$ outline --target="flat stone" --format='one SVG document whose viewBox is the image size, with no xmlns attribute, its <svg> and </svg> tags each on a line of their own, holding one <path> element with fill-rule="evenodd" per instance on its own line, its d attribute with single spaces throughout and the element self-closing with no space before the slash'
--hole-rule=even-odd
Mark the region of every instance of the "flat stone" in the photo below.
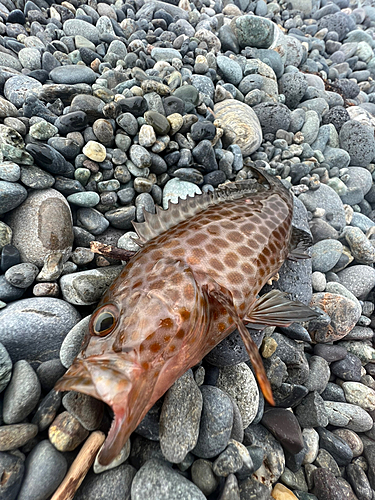
<svg viewBox="0 0 375 500">
<path fill-rule="evenodd" d="M 297 454 L 304 448 L 304 444 L 301 429 L 297 419 L 293 413 L 288 410 L 281 408 L 271 408 L 273 409 L 266 410 L 263 416 L 262 423 L 278 440 L 286 450 L 293 454 Z"/>
<path fill-rule="evenodd" d="M 0 180 L 0 214 L 3 214 L 9 212 L 21 204 L 25 200 L 27 196 L 27 192 L 25 188 L 19 184 L 15 182 L 9 182 Z"/>
<path fill-rule="evenodd" d="M 1 452 L 13 450 L 22 446 L 32 439 L 37 435 L 38 431 L 38 427 L 33 424 L 16 424 L 10 425 L 0 426 L 0 450 Z"/>
<path fill-rule="evenodd" d="M 72 36 L 81 35 L 84 33 L 85 38 L 86 38 L 90 41 L 95 44 L 95 45 L 99 43 L 99 32 L 97 28 L 91 24 L 83 20 L 77 19 L 68 19 L 63 25 L 63 29 L 66 36 Z"/>
<path fill-rule="evenodd" d="M 224 129 L 223 143 L 226 148 L 232 144 L 237 144 L 241 149 L 242 155 L 248 156 L 258 149 L 262 141 L 262 130 L 258 118 L 252 108 L 246 104 L 235 100 L 226 100 L 215 104 L 214 110 L 216 117 L 216 124 Z"/>
<path fill-rule="evenodd" d="M 9 78 L 5 83 L 4 88 L 4 96 L 15 106 L 19 108 L 23 105 L 26 97 L 29 92 L 40 89 L 42 85 L 39 81 L 33 78 L 29 77 L 25 75 L 20 75 Z"/>
<path fill-rule="evenodd" d="M 365 432 L 371 429 L 373 425 L 372 419 L 366 411 L 359 407 L 352 404 L 332 401 L 325 401 L 325 406 L 330 424 L 339 427 L 344 427 L 355 432 Z"/>
</svg>

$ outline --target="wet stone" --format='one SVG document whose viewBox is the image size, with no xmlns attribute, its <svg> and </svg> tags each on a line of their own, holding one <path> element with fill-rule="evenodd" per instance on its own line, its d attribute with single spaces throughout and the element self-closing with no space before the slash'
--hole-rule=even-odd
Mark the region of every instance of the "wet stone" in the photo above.
<svg viewBox="0 0 375 500">
<path fill-rule="evenodd" d="M 59 485 L 65 476 L 68 467 L 65 457 L 47 440 L 43 440 L 37 444 L 29 454 L 25 463 L 25 476 L 17 500 L 30 500 L 34 498 L 49 498 Z"/>
<path fill-rule="evenodd" d="M 293 413 L 285 409 L 279 408 L 266 410 L 263 416 L 262 423 L 270 432 L 272 432 L 285 449 L 291 453 L 296 454 L 302 450 L 304 446 L 301 429 L 297 420 Z"/>
<path fill-rule="evenodd" d="M 38 428 L 36 425 L 24 423 L 25 424 L 19 424 L 0 426 L 0 451 L 2 452 L 16 449 L 24 445 L 29 441 L 36 436 L 38 432 Z"/>
<path fill-rule="evenodd" d="M 49 428 L 48 435 L 51 442 L 57 450 L 63 452 L 75 450 L 87 437 L 89 433 L 79 422 L 76 418 L 72 416 L 69 412 L 65 411 L 57 416 Z"/>
<path fill-rule="evenodd" d="M 24 473 L 24 462 L 21 458 L 16 456 L 9 453 L 0 452 L 0 472 L 1 476 L 6 478 L 6 481 L 2 481 L 0 485 L 0 493 L 1 497 L 5 500 L 16 500 L 18 492 L 20 488 Z"/>
<path fill-rule="evenodd" d="M 15 424 L 21 422 L 32 412 L 38 402 L 41 393 L 41 389 L 39 381 L 35 372 L 27 361 L 21 360 L 14 364 L 12 376 L 11 380 L 4 393 L 3 421 L 7 424 Z"/>
</svg>

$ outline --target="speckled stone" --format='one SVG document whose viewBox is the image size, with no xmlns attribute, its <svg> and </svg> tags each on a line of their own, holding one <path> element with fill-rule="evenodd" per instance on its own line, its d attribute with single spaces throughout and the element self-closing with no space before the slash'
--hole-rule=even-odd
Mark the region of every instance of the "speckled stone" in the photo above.
<svg viewBox="0 0 375 500">
<path fill-rule="evenodd" d="M 214 110 L 216 117 L 216 125 L 224 129 L 223 143 L 226 148 L 232 144 L 237 144 L 241 149 L 242 155 L 248 156 L 258 149 L 262 141 L 262 130 L 258 118 L 252 108 L 246 104 L 235 100 L 226 100 L 215 104 Z"/>
<path fill-rule="evenodd" d="M 221 367 L 216 385 L 216 386 L 221 389 L 234 399 L 240 411 L 244 428 L 246 428 L 254 419 L 257 413 L 259 402 L 259 393 L 257 383 L 251 369 L 244 363 L 240 363 L 233 366 Z"/>
<path fill-rule="evenodd" d="M 369 430 L 373 427 L 373 421 L 369 414 L 361 408 L 353 404 L 330 401 L 325 401 L 325 406 L 330 424 L 339 427 L 343 427 L 356 432 L 365 432 Z"/>
<path fill-rule="evenodd" d="M 160 444 L 163 454 L 168 461 L 172 463 L 179 463 L 184 459 L 188 452 L 196 446 L 199 433 L 199 425 L 203 402 L 202 395 L 195 382 L 193 376 L 192 371 L 188 370 L 183 376 L 178 379 L 168 391 L 165 396 L 160 417 Z"/>
</svg>

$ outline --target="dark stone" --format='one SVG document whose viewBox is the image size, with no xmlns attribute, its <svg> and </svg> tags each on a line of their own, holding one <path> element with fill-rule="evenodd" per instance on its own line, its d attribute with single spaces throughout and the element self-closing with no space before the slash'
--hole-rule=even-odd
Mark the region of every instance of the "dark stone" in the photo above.
<svg viewBox="0 0 375 500">
<path fill-rule="evenodd" d="M 342 125 L 346 122 L 350 120 L 350 116 L 347 110 L 342 106 L 333 106 L 328 112 L 323 115 L 322 120 L 322 124 L 327 124 L 332 123 L 338 132 L 340 132 Z"/>
<path fill-rule="evenodd" d="M 215 136 L 216 132 L 216 128 L 214 124 L 208 121 L 198 121 L 192 125 L 191 130 L 191 136 L 194 141 L 209 140 L 211 141 Z"/>
<path fill-rule="evenodd" d="M 336 384 L 331 382 L 329 382 L 326 387 L 324 391 L 321 393 L 321 397 L 326 401 L 346 402 L 346 400 L 344 392 L 342 388 Z"/>
<path fill-rule="evenodd" d="M 313 492 L 320 500 L 343 500 L 344 496 L 341 488 L 339 483 L 334 475 L 328 470 L 324 468 L 318 468 L 313 471 L 312 475 L 314 483 L 314 487 Z"/>
<path fill-rule="evenodd" d="M 136 433 L 152 441 L 159 441 L 159 423 L 162 404 L 162 400 L 158 400 L 153 406 L 147 413 L 143 419 L 139 424 L 135 430 Z"/>
<path fill-rule="evenodd" d="M 123 464 L 115 468 L 96 474 L 91 470 L 86 477 L 74 497 L 77 500 L 99 500 L 104 498 L 111 499 L 111 498 L 126 499 L 130 498 L 130 492 L 131 484 L 136 472 L 135 468 L 128 464 Z"/>
<path fill-rule="evenodd" d="M 166 97 L 163 101 L 163 106 L 167 117 L 168 116 L 172 114 L 177 113 L 178 113 L 182 115 L 184 111 L 184 102 L 179 98 L 175 96 L 168 96 L 170 97 Z"/>
<path fill-rule="evenodd" d="M 320 427 L 316 429 L 320 437 L 319 446 L 329 452 L 335 460 L 339 466 L 343 466 L 348 465 L 351 461 L 353 457 L 353 453 L 351 449 L 347 443 L 343 439 L 324 428 Z"/>
<path fill-rule="evenodd" d="M 210 172 L 204 176 L 203 180 L 205 184 L 209 184 L 213 186 L 215 188 L 226 181 L 226 177 L 225 173 L 221 170 L 215 170 L 211 172 Z"/>
<path fill-rule="evenodd" d="M 282 383 L 279 388 L 273 390 L 273 394 L 276 407 L 286 408 L 293 407 L 297 406 L 308 393 L 308 389 L 304 386 L 294 384 Z"/>
<path fill-rule="evenodd" d="M 204 173 L 209 173 L 214 171 L 218 169 L 217 161 L 216 160 L 215 153 L 210 141 L 206 140 L 202 140 L 193 150 L 192 153 L 195 161 L 204 169 Z"/>
<path fill-rule="evenodd" d="M 240 483 L 239 487 L 240 493 L 240 500 L 248 500 L 252 499 L 261 500 L 269 500 L 271 499 L 268 487 L 254 479 L 249 478 Z"/>
<path fill-rule="evenodd" d="M 233 422 L 233 406 L 228 395 L 215 386 L 200 386 L 203 398 L 203 407 L 201 416 L 199 436 L 197 444 L 193 450 L 193 454 L 201 458 L 213 458 L 225 449 L 230 438 Z"/>
<path fill-rule="evenodd" d="M 44 169 L 53 174 L 62 175 L 67 177 L 72 178 L 74 173 L 74 166 L 68 163 L 62 155 L 51 147 L 46 144 L 40 144 L 28 144 L 25 149 L 32 155 L 37 165 Z"/>
<path fill-rule="evenodd" d="M 311 427 L 316 427 L 320 426 L 325 427 L 327 426 L 329 422 L 327 412 L 325 408 L 324 401 L 320 395 L 316 392 L 312 392 L 302 400 L 302 401 L 297 407 L 295 413 L 298 420 L 302 428 Z"/>
<path fill-rule="evenodd" d="M 262 128 L 263 135 L 270 133 L 275 134 L 279 129 L 288 130 L 290 124 L 291 116 L 291 112 L 286 106 L 282 104 L 268 103 L 264 102 L 253 107 L 253 109 L 257 115 Z"/>
<path fill-rule="evenodd" d="M 330 367 L 332 374 L 344 380 L 349 381 L 361 382 L 361 360 L 355 355 L 351 353 L 347 353 L 347 354 L 343 360 L 333 362 Z"/>
<path fill-rule="evenodd" d="M 10 454 L 11 453 L 0 452 L 0 475 L 1 479 L 0 484 L 0 498 L 3 500 L 16 500 L 22 481 L 25 469 L 23 461 L 20 457 Z"/>
<path fill-rule="evenodd" d="M 362 500 L 372 500 L 373 496 L 371 487 L 368 479 L 363 469 L 357 464 L 350 464 L 346 466 L 346 471 L 349 482 L 358 498 Z"/>
<path fill-rule="evenodd" d="M 82 111 L 76 111 L 74 112 L 65 114 L 58 117 L 54 124 L 59 130 L 59 133 L 65 135 L 70 132 L 82 130 L 86 128 L 88 122 L 87 115 Z"/>
<path fill-rule="evenodd" d="M 22 11 L 18 9 L 13 9 L 9 14 L 7 19 L 7 23 L 15 23 L 19 24 L 24 25 L 26 21 L 25 15 Z"/>
<path fill-rule="evenodd" d="M 1 253 L 1 264 L 0 268 L 3 273 L 4 273 L 11 267 L 20 263 L 21 259 L 20 254 L 18 250 L 14 245 L 10 244 L 3 246 Z"/>
<path fill-rule="evenodd" d="M 297 419 L 293 413 L 286 409 L 278 408 L 272 408 L 265 411 L 263 418 L 261 423 L 275 436 L 285 449 L 294 454 L 298 453 L 303 449 L 304 445 L 301 429 Z"/>
<path fill-rule="evenodd" d="M 143 97 L 138 96 L 134 97 L 126 98 L 120 101 L 119 100 L 123 114 L 128 112 L 132 114 L 136 117 L 143 117 L 144 113 L 147 111 L 148 107 L 147 101 Z"/>
<path fill-rule="evenodd" d="M 335 345 L 323 344 L 316 344 L 314 347 L 314 354 L 323 358 L 329 363 L 341 360 L 345 358 L 347 354 L 347 350 L 343 347 Z"/>
</svg>

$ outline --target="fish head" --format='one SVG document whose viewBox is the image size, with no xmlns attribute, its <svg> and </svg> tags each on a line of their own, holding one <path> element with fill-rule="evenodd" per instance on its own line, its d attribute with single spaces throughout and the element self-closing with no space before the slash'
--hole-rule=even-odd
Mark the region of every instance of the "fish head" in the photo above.
<svg viewBox="0 0 375 500">
<path fill-rule="evenodd" d="M 197 328 L 197 317 L 202 311 L 202 303 L 199 286 L 185 264 L 182 269 L 177 265 L 176 275 L 180 276 L 178 280 L 166 282 L 166 290 L 161 287 L 153 288 L 152 283 L 145 289 L 129 289 L 125 299 L 112 291 L 110 295 L 103 298 L 100 305 L 92 315 L 87 333 L 81 351 L 63 377 L 57 382 L 55 389 L 59 391 L 75 391 L 84 393 L 104 402 L 112 408 L 114 416 L 112 425 L 99 457 L 99 462 L 104 465 L 109 464 L 120 452 L 126 441 L 150 408 L 163 393 L 174 383 L 176 370 L 183 369 L 186 362 L 179 354 Z M 190 290 L 190 294 L 177 292 L 177 282 L 180 290 Z"/>
</svg>

